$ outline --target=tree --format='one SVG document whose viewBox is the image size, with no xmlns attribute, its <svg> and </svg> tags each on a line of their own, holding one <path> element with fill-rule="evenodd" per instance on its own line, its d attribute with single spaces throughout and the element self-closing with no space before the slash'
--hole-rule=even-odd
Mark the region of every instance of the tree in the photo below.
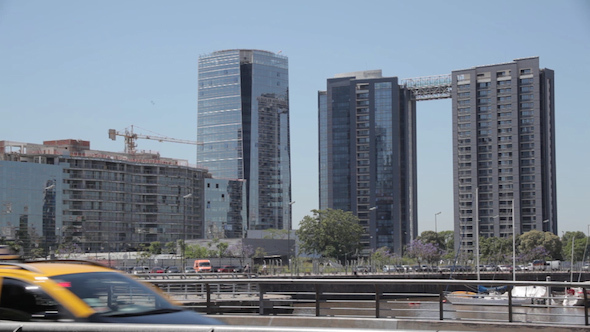
<svg viewBox="0 0 590 332">
<path fill-rule="evenodd" d="M 442 256 L 442 252 L 439 247 L 438 247 L 432 243 L 425 243 L 418 239 L 412 241 L 408 244 L 406 252 L 409 257 L 416 259 L 419 263 L 425 261 L 431 264 L 439 260 Z"/>
<path fill-rule="evenodd" d="M 364 229 L 359 224 L 359 219 L 350 212 L 345 212 L 341 210 L 327 209 L 325 210 L 312 210 L 313 216 L 305 216 L 300 223 L 300 227 L 296 232 L 299 238 L 301 251 L 308 254 L 320 254 L 327 257 L 332 257 L 343 261 L 344 257 L 354 254 L 361 249 L 360 239 Z"/>
<path fill-rule="evenodd" d="M 198 245 L 187 245 L 185 249 L 185 257 L 191 259 L 195 259 L 209 257 L 209 250 L 206 248 L 202 246 Z"/>
<path fill-rule="evenodd" d="M 167 253 L 173 253 L 175 254 L 177 250 L 177 243 L 173 241 L 172 241 L 165 243 L 165 248 Z M 183 241 L 181 240 L 180 240 L 178 241 Z"/>
<path fill-rule="evenodd" d="M 417 239 L 421 240 L 422 243 L 431 243 L 440 249 L 443 250 L 445 249 L 445 238 L 439 233 L 432 231 L 423 231 L 420 236 L 417 237 Z"/>
<path fill-rule="evenodd" d="M 550 232 L 544 232 L 537 230 L 532 230 L 523 234 L 519 237 L 520 243 L 518 248 L 520 253 L 524 254 L 522 257 L 524 261 L 539 259 L 557 259 L 561 258 L 561 242 L 558 236 Z M 531 256 L 532 253 L 537 253 L 536 257 L 524 257 L 527 256 Z M 541 257 L 543 250 L 547 256 Z M 541 250 L 539 247 L 545 249 Z"/>
<path fill-rule="evenodd" d="M 162 250 L 162 246 L 161 242 L 157 241 L 153 242 L 152 241 L 147 249 L 147 250 L 150 254 L 155 255 L 161 254 Z"/>
<path fill-rule="evenodd" d="M 252 246 L 248 245 L 244 245 L 241 241 L 237 244 L 233 244 L 227 248 L 226 252 L 231 256 L 234 257 L 238 257 L 240 262 L 240 266 L 244 266 L 244 259 L 249 258 L 254 254 L 254 250 Z"/>
<path fill-rule="evenodd" d="M 574 262 L 583 260 L 583 258 L 587 243 L 587 239 L 585 234 L 579 230 L 575 232 L 567 232 L 563 235 L 562 240 L 563 246 L 562 251 L 563 259 L 568 261 L 572 261 L 572 243 L 574 247 Z"/>
<path fill-rule="evenodd" d="M 454 246 L 454 231 L 446 230 L 448 231 L 442 231 L 438 233 L 440 237 L 442 237 L 444 241 L 444 248 L 443 246 L 444 251 L 443 256 L 444 258 L 449 260 L 454 259 L 455 255 Z"/>
<path fill-rule="evenodd" d="M 480 253 L 482 260 L 488 263 L 492 263 L 497 264 L 505 262 L 511 259 L 507 259 L 512 256 L 512 242 L 511 238 L 499 237 L 480 237 L 479 243 L 480 247 Z"/>
</svg>

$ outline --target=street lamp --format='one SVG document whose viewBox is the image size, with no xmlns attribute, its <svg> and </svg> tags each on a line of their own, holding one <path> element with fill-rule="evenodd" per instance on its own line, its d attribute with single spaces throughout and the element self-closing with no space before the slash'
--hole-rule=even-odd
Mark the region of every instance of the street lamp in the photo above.
<svg viewBox="0 0 590 332">
<path fill-rule="evenodd" d="M 184 273 L 186 264 L 185 259 L 186 236 L 186 221 L 187 217 L 186 210 L 186 199 L 190 198 L 194 195 L 191 193 L 188 194 L 183 196 L 183 242 L 181 246 L 181 260 L 182 270 Z"/>
<path fill-rule="evenodd" d="M 516 234 L 515 225 L 515 212 L 514 199 L 512 199 L 512 225 L 513 239 L 512 243 L 513 249 L 513 258 L 512 256 L 513 264 L 513 281 L 516 281 L 516 270 L 515 265 L 516 259 L 516 243 L 515 238 Z"/>
<path fill-rule="evenodd" d="M 291 257 L 292 247 L 290 243 L 290 237 L 292 226 L 292 207 L 294 203 L 295 205 L 295 201 L 291 201 L 290 203 L 289 201 L 289 209 L 288 214 L 289 212 L 287 227 L 288 234 L 287 243 L 288 248 L 287 255 L 288 262 L 290 263 Z M 289 267 L 291 271 L 291 275 L 293 273 L 292 268 L 290 265 Z"/>
<path fill-rule="evenodd" d="M 441 214 L 443 212 L 438 212 L 434 214 L 435 218 L 435 233 L 439 233 L 437 231 L 437 216 Z"/>
</svg>

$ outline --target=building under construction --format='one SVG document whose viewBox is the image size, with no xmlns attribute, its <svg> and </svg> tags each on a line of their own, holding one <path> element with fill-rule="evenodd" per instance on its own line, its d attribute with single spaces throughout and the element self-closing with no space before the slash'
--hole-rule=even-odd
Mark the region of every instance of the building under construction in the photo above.
<svg viewBox="0 0 590 332">
<path fill-rule="evenodd" d="M 158 240 L 162 245 L 181 240 L 204 238 L 204 179 L 212 177 L 206 170 L 189 166 L 188 161 L 161 157 L 156 153 L 119 153 L 90 150 L 90 141 L 76 140 L 56 140 L 37 144 L 0 141 L 0 234 L 2 242 L 15 241 L 27 254 L 46 253 L 57 250 L 73 252 L 98 252 L 135 250 Z"/>
</svg>

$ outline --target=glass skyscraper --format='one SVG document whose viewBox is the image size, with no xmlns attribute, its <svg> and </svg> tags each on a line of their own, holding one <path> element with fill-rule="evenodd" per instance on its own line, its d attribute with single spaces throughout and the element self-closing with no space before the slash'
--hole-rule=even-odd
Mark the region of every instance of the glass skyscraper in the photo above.
<svg viewBox="0 0 590 332">
<path fill-rule="evenodd" d="M 288 81 L 288 59 L 284 56 L 261 50 L 240 50 L 236 49 L 219 51 L 199 57 L 198 88 L 198 119 L 197 131 L 198 139 L 202 144 L 197 147 L 197 161 L 200 167 L 207 168 L 214 178 L 246 180 L 247 204 L 247 229 L 255 230 L 268 229 L 291 229 L 291 190 Z"/>
<path fill-rule="evenodd" d="M 380 70 L 341 74 L 327 81 L 327 90 L 318 92 L 319 120 L 319 167 L 320 209 L 330 208 L 351 211 L 357 215 L 365 232 L 361 241 L 365 250 L 387 247 L 400 254 L 404 246 L 417 235 L 416 187 L 417 183 L 416 172 L 415 101 L 408 90 L 398 84 L 398 77 L 382 77 Z"/>
</svg>

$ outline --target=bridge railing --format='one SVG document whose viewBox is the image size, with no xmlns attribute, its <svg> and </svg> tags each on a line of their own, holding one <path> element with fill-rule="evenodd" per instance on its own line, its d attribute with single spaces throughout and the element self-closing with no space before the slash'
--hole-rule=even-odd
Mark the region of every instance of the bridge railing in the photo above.
<svg viewBox="0 0 590 332">
<path fill-rule="evenodd" d="M 200 279 L 176 279 L 148 280 L 173 298 L 196 311 L 212 314 L 241 313 L 264 315 L 333 316 L 446 320 L 460 320 L 520 322 L 567 325 L 588 325 L 588 300 L 585 290 L 583 306 L 571 307 L 562 305 L 566 288 L 590 289 L 590 283 L 581 282 L 522 281 L 411 279 L 370 279 L 360 278 L 324 279 L 252 278 L 204 278 Z M 489 287 L 506 286 L 510 288 L 516 286 L 546 287 L 548 295 L 532 298 L 527 303 L 508 292 L 504 302 L 486 301 L 491 298 L 481 294 L 465 293 L 462 297 L 477 299 L 471 304 L 453 304 L 447 300 L 448 293 L 453 290 L 475 291 L 480 284 Z"/>
</svg>

